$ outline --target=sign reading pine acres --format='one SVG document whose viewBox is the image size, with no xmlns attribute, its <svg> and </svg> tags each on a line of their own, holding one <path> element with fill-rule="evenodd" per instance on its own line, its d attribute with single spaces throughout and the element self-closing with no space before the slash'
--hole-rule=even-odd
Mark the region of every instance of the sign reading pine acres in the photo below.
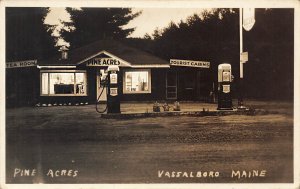
<svg viewBox="0 0 300 189">
<path fill-rule="evenodd" d="M 93 59 L 92 59 L 87 62 L 87 66 L 103 66 L 118 65 L 118 66 L 122 64 L 121 63 L 119 60 L 111 58 L 95 58 Z"/>
</svg>

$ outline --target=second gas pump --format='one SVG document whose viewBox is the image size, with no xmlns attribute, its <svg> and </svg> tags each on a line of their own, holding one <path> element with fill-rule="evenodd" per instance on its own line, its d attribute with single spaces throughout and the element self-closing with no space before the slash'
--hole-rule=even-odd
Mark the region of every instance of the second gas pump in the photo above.
<svg viewBox="0 0 300 189">
<path fill-rule="evenodd" d="M 231 89 L 232 81 L 231 66 L 230 64 L 224 63 L 225 64 L 220 64 L 218 67 L 218 108 L 216 109 L 221 110 L 233 110 L 232 101 L 232 94 Z"/>
<path fill-rule="evenodd" d="M 119 71 L 119 67 L 117 66 L 109 66 L 107 70 L 108 74 L 107 97 L 107 113 L 120 113 L 120 90 Z"/>
</svg>

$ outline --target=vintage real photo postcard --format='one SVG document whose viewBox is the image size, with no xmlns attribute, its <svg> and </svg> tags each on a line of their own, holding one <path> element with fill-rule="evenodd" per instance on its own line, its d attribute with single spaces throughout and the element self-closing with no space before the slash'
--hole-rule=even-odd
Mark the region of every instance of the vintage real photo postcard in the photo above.
<svg viewBox="0 0 300 189">
<path fill-rule="evenodd" d="M 73 188 L 95 187 L 196 188 L 205 187 L 240 188 L 244 187 L 281 188 L 299 188 L 298 156 L 299 144 L 299 120 L 297 116 L 299 105 L 299 79 L 297 75 L 299 59 L 299 32 L 299 1 L 265 1 L 253 3 L 230 1 L 92 1 L 88 2 L 64 1 L 23 1 L 19 2 L 3 1 L 1 5 L 2 30 L 1 35 L 1 77 L 2 83 L 1 98 L 1 188 L 33 187 L 42 186 L 61 188 L 69 185 Z"/>
</svg>

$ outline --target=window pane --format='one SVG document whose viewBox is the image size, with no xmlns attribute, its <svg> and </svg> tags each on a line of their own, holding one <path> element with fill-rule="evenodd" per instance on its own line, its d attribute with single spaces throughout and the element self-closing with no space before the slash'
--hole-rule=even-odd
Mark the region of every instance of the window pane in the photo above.
<svg viewBox="0 0 300 189">
<path fill-rule="evenodd" d="M 50 94 L 74 94 L 74 73 L 50 73 Z"/>
<path fill-rule="evenodd" d="M 86 94 L 86 84 L 85 77 L 85 73 L 76 73 L 76 94 Z"/>
<path fill-rule="evenodd" d="M 42 85 L 42 94 L 48 94 L 48 73 L 42 73 L 42 83 L 41 81 Z"/>
<path fill-rule="evenodd" d="M 141 71 L 137 72 L 135 71 L 133 72 L 125 72 L 125 88 L 126 92 L 146 92 L 149 90 L 148 71 Z"/>
</svg>

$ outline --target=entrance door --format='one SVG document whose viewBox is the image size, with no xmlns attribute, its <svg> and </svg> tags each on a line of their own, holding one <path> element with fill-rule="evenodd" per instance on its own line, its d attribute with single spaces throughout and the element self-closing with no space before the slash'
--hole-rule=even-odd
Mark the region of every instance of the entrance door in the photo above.
<svg viewBox="0 0 300 189">
<path fill-rule="evenodd" d="M 178 73 L 178 99 L 180 100 L 187 101 L 191 101 L 195 100 L 196 94 L 197 96 L 196 92 L 195 87 L 196 89 L 196 72 L 195 68 L 191 68 L 185 67 L 187 68 L 181 68 L 179 72 L 178 70 L 179 75 Z"/>
<path fill-rule="evenodd" d="M 177 71 L 169 71 L 167 72 L 166 87 L 166 99 L 177 99 Z"/>
<path fill-rule="evenodd" d="M 102 84 L 101 86 L 101 76 L 105 75 L 104 74 L 105 69 L 104 71 L 104 69 L 99 69 L 101 70 L 97 71 L 97 91 L 96 89 L 97 93 L 97 97 L 96 97 L 99 103 L 100 101 L 104 102 L 102 101 L 107 101 L 107 93 L 106 86 L 105 88 Z M 102 94 L 100 93 L 102 92 Z M 100 95 L 101 94 L 101 97 Z"/>
</svg>

